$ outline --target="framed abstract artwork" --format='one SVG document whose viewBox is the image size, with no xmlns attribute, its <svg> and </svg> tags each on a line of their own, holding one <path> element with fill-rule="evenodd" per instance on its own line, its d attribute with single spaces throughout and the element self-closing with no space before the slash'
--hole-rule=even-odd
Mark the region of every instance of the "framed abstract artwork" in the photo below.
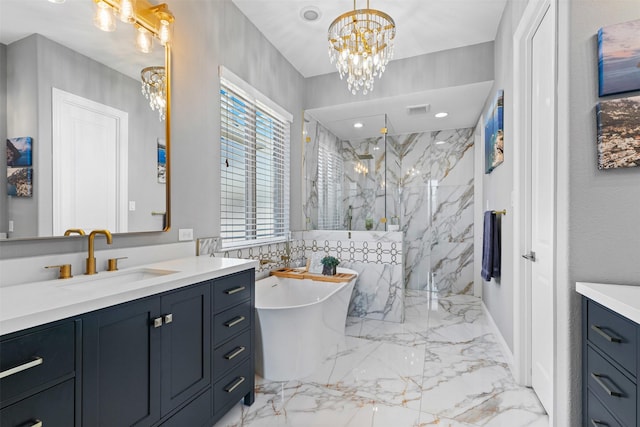
<svg viewBox="0 0 640 427">
<path fill-rule="evenodd" d="M 597 105 L 597 121 L 598 135 L 597 139 L 598 169 L 624 168 L 640 166 L 640 96 L 623 98 L 603 101 Z"/>
<path fill-rule="evenodd" d="M 599 80 L 599 95 L 602 96 L 631 91 L 640 90 L 640 20 L 634 20 L 601 28 L 598 32 Z"/>
<path fill-rule="evenodd" d="M 504 140 L 503 117 L 503 106 L 504 90 L 499 90 L 496 95 L 485 118 L 485 174 L 489 174 L 499 165 L 504 162 Z"/>
</svg>

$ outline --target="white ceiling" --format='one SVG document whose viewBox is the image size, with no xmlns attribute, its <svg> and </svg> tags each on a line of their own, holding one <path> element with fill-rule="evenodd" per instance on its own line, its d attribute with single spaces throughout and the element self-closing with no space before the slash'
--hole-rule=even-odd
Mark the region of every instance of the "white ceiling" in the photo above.
<svg viewBox="0 0 640 427">
<path fill-rule="evenodd" d="M 464 86 L 447 88 L 362 102 L 357 102 L 310 110 L 306 112 L 343 140 L 371 137 L 378 135 L 386 113 L 390 134 L 404 134 L 414 132 L 470 127 L 475 125 L 491 88 L 491 81 Z M 370 0 L 369 7 L 389 14 L 396 23 L 396 35 L 394 60 L 491 41 L 495 39 L 499 23 L 507 0 Z M 341 14 L 353 9 L 353 0 L 232 0 L 243 13 L 305 78 L 335 72 L 335 66 L 330 63 L 328 55 L 327 31 L 333 20 Z M 320 18 L 313 23 L 301 19 L 301 11 L 311 5 L 320 10 Z M 427 114 L 408 115 L 407 106 L 430 104 L 430 110 Z M 439 111 L 448 111 L 449 117 L 437 120 L 432 114 Z M 361 121 L 366 125 L 361 129 L 353 129 L 354 121 Z M 357 0 L 356 8 L 366 8 L 366 0 Z M 384 74 L 382 79 L 390 77 Z"/>
<path fill-rule="evenodd" d="M 380 10 L 390 15 L 396 24 L 395 60 L 494 40 L 504 7 L 507 0 L 370 0 L 370 8 Z M 335 65 L 330 64 L 328 54 L 327 31 L 333 20 L 341 14 L 353 9 L 353 1 L 347 0 L 232 0 L 242 12 L 304 77 L 330 73 L 335 71 Z M 315 6 L 320 10 L 321 16 L 317 21 L 309 22 L 302 19 L 300 15 L 301 10 L 308 6 Z M 357 9 L 366 8 L 366 0 L 357 0 Z"/>
</svg>

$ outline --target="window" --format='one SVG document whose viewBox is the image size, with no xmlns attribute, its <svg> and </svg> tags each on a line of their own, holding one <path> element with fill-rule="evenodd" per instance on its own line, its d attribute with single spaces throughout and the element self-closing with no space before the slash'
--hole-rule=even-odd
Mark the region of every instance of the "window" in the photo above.
<svg viewBox="0 0 640 427">
<path fill-rule="evenodd" d="M 289 229 L 289 151 L 290 119 L 279 113 L 268 105 L 271 101 L 262 102 L 253 94 L 250 87 L 241 88 L 228 80 L 221 77 L 221 239 L 223 248 L 246 246 L 285 240 Z"/>
<path fill-rule="evenodd" d="M 337 149 L 337 142 L 324 138 L 319 140 L 318 149 L 318 177 L 317 181 L 318 201 L 318 228 L 322 230 L 335 230 L 344 229 L 342 218 L 343 158 Z"/>
</svg>

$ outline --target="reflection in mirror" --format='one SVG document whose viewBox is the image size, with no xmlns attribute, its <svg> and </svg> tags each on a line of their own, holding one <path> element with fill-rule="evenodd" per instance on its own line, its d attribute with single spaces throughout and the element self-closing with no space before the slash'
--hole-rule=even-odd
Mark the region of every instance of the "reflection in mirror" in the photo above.
<svg viewBox="0 0 640 427">
<path fill-rule="evenodd" d="M 362 117 L 345 118 L 341 117 L 333 118 L 325 112 L 316 110 L 305 111 L 303 133 L 303 165 L 305 173 L 305 191 L 304 210 L 308 229 L 327 230 L 366 230 L 383 231 L 387 229 L 387 219 L 398 218 L 398 178 L 400 174 L 399 162 L 391 160 L 391 165 L 388 158 L 394 159 L 398 156 L 387 156 L 392 147 L 387 141 L 387 132 L 390 127 L 386 113 Z"/>
<path fill-rule="evenodd" d="M 119 233 L 163 230 L 169 226 L 168 169 L 169 143 L 166 131 L 169 127 L 169 44 L 163 45 L 155 38 L 143 38 L 150 53 L 140 53 L 141 26 L 117 21 L 115 32 L 103 32 L 94 26 L 95 3 L 91 0 L 68 0 L 60 5 L 44 1 L 3 0 L 0 26 L 0 112 L 6 107 L 6 115 L 0 114 L 0 137 L 9 141 L 21 137 L 32 137 L 32 163 L 19 171 L 7 165 L 5 156 L 1 156 L 2 180 L 0 184 L 0 238 L 25 238 L 61 236 L 67 228 L 106 229 Z M 147 67 L 165 68 L 166 88 L 165 105 L 144 94 L 141 82 L 141 71 Z M 31 192 L 26 196 L 13 195 L 12 176 L 17 172 L 26 179 Z"/>
</svg>

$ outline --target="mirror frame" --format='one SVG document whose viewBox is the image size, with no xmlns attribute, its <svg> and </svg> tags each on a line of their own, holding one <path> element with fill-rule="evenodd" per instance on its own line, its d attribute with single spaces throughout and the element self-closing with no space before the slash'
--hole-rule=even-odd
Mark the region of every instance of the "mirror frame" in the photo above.
<svg viewBox="0 0 640 427">
<path fill-rule="evenodd" d="M 171 135 L 171 79 L 172 75 L 171 60 L 171 42 L 167 42 L 164 46 L 165 58 L 164 63 L 165 67 L 166 89 L 166 104 L 165 127 L 166 158 L 165 173 L 166 177 L 165 188 L 165 199 L 164 228 L 160 230 L 139 231 L 135 231 L 123 233 L 114 233 L 114 235 L 143 235 L 153 233 L 157 233 L 168 232 L 171 227 Z M 8 242 L 43 241 L 47 240 L 73 237 L 78 238 L 84 238 L 85 236 L 72 235 L 70 236 L 49 236 L 43 237 L 41 236 L 0 239 L 0 244 Z"/>
</svg>

